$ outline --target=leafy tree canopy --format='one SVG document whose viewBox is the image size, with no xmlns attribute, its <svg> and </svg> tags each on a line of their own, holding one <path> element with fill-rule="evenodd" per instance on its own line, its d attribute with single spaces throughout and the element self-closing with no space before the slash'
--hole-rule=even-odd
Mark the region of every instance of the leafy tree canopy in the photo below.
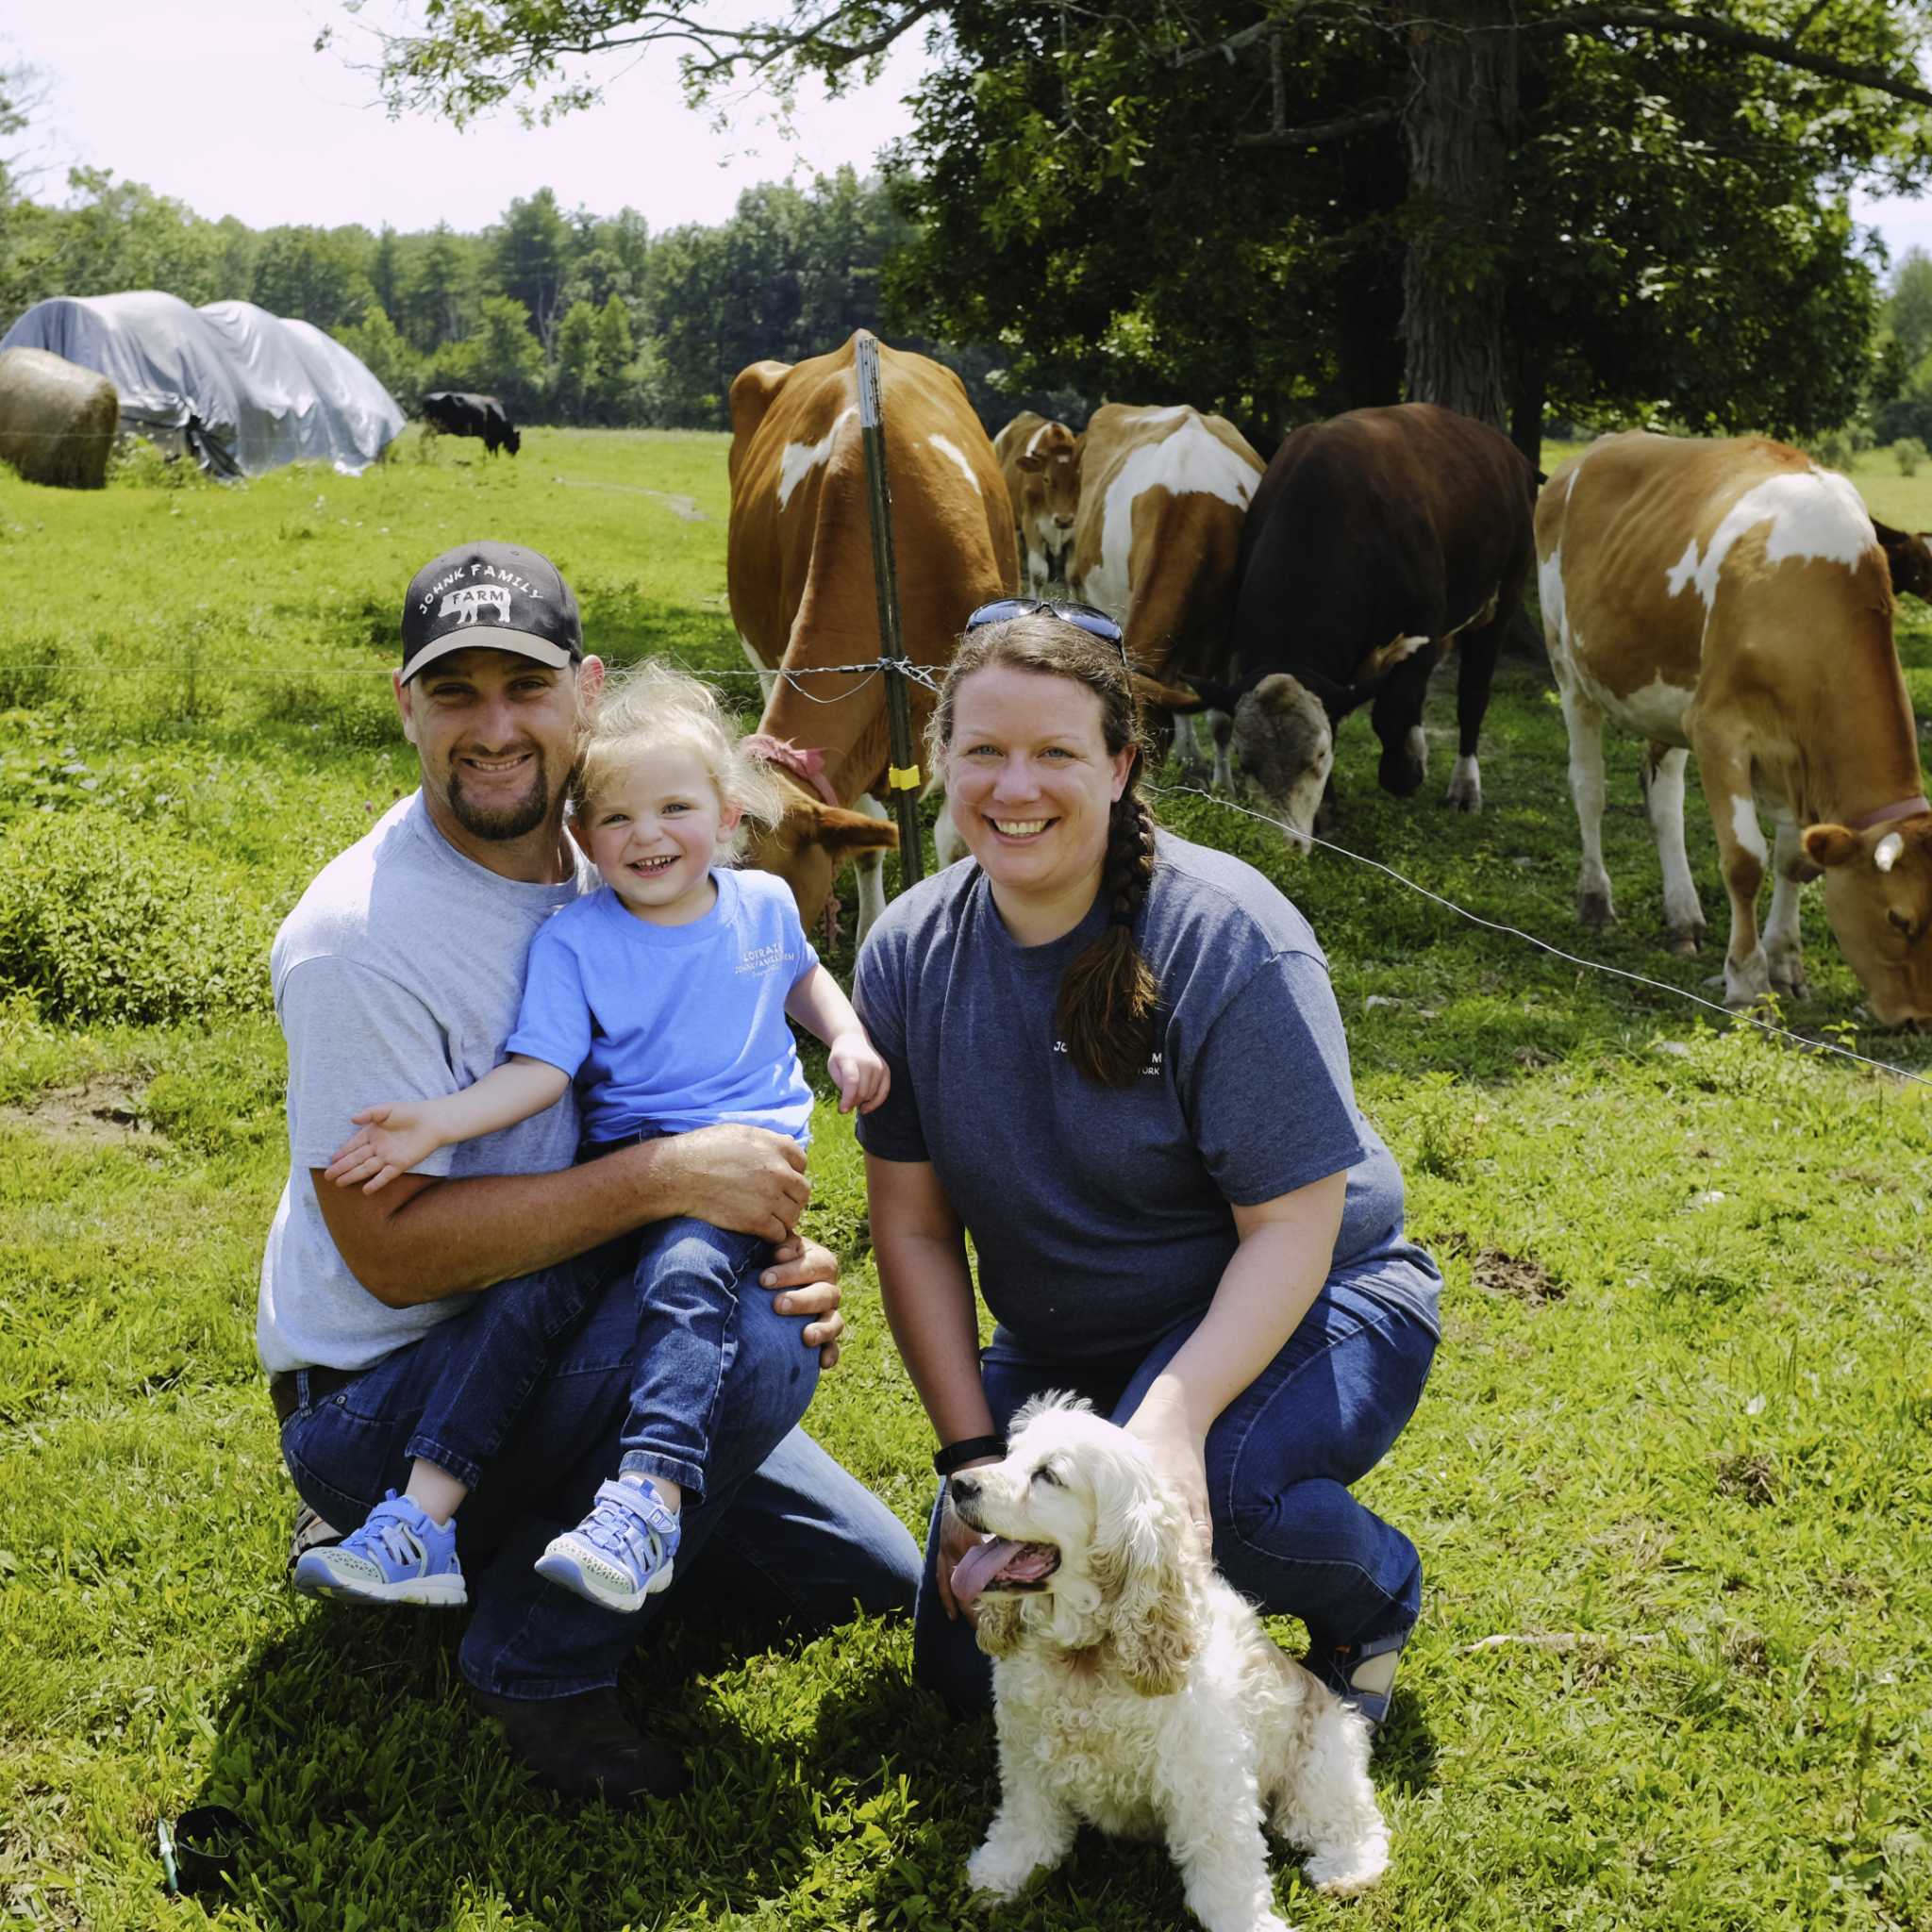
<svg viewBox="0 0 1932 1932">
<path fill-rule="evenodd" d="M 467 119 L 514 96 L 546 118 L 591 101 L 602 58 L 655 41 L 680 45 L 693 93 L 752 72 L 783 92 L 808 72 L 840 82 L 871 70 L 897 37 L 925 25 L 937 60 L 894 172 L 924 235 L 892 286 L 928 327 L 1001 344 L 1017 373 L 1153 396 L 1181 392 L 1258 421 L 1408 392 L 1535 421 L 1546 400 L 1574 410 L 1667 410 L 1693 427 L 1740 421 L 1798 429 L 1850 413 L 1867 382 L 1878 265 L 1845 216 L 1845 191 L 1860 176 L 1907 187 L 1928 173 L 1925 7 L 1875 0 L 1713 0 L 1703 8 L 1589 4 L 1589 0 L 1440 0 L 1420 11 L 1399 0 L 1119 0 L 1104 12 L 1047 0 L 811 0 L 753 23 L 686 0 L 427 0 L 421 32 L 388 39 L 379 79 L 391 105 Z"/>
</svg>

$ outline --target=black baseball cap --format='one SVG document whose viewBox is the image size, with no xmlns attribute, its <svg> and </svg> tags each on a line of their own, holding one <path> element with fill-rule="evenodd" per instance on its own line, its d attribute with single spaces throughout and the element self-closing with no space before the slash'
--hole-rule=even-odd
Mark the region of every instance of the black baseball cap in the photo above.
<svg viewBox="0 0 1932 1932">
<path fill-rule="evenodd" d="M 514 652 L 558 669 L 576 663 L 583 658 L 581 622 L 575 599 L 555 565 L 538 552 L 507 542 L 478 541 L 452 548 L 423 567 L 408 586 L 402 620 L 403 678 L 405 682 L 436 659 L 461 649 L 484 647 Z"/>
</svg>

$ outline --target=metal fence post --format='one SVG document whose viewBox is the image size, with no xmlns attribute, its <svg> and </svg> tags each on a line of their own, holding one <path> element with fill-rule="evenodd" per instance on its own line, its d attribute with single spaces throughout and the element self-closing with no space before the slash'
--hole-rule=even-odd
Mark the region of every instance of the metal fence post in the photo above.
<svg viewBox="0 0 1932 1932">
<path fill-rule="evenodd" d="M 856 337 L 856 374 L 867 482 L 881 658 L 886 686 L 891 752 L 889 777 L 899 831 L 902 884 L 910 888 L 924 877 L 918 807 L 921 775 L 912 741 L 906 680 L 899 667 L 904 660 L 891 521 L 891 501 L 884 438 L 877 339 L 861 330 Z"/>
</svg>

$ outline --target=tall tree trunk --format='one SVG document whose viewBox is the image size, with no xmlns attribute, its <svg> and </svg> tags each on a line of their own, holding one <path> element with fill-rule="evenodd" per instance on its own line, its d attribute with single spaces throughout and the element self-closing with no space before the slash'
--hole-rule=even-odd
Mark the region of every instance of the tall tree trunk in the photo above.
<svg viewBox="0 0 1932 1932">
<path fill-rule="evenodd" d="M 1407 194 L 1407 168 L 1402 142 L 1393 128 L 1342 142 L 1339 158 L 1346 223 L 1339 234 L 1345 254 L 1336 284 L 1337 407 L 1344 410 L 1401 402 L 1405 358 L 1402 325 L 1406 252 L 1397 224 Z"/>
<path fill-rule="evenodd" d="M 1431 0 L 1426 15 L 1414 18 L 1408 40 L 1413 83 L 1402 115 L 1410 170 L 1411 237 L 1405 275 L 1406 389 L 1409 400 L 1435 402 L 1507 429 L 1510 382 L 1506 355 L 1504 259 L 1509 210 L 1507 168 L 1517 109 L 1517 53 L 1507 0 Z"/>
<path fill-rule="evenodd" d="M 1511 329 L 1513 373 L 1508 429 L 1513 442 L 1537 471 L 1541 471 L 1541 446 L 1547 385 L 1547 353 L 1538 333 L 1516 326 Z"/>
</svg>

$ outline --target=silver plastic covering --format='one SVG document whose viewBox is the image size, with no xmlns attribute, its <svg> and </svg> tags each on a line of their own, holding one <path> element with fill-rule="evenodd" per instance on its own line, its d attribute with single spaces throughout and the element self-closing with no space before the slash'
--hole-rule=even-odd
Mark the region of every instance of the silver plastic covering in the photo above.
<svg viewBox="0 0 1932 1932">
<path fill-rule="evenodd" d="M 55 297 L 27 309 L 0 341 L 0 347 L 43 348 L 109 377 L 120 394 L 122 426 L 226 475 L 257 475 L 298 459 L 325 460 L 344 474 L 360 474 L 402 429 L 405 417 L 392 397 L 352 353 L 303 321 L 282 321 L 252 304 L 222 301 L 196 309 L 175 296 L 153 291 L 92 297 Z"/>
</svg>

